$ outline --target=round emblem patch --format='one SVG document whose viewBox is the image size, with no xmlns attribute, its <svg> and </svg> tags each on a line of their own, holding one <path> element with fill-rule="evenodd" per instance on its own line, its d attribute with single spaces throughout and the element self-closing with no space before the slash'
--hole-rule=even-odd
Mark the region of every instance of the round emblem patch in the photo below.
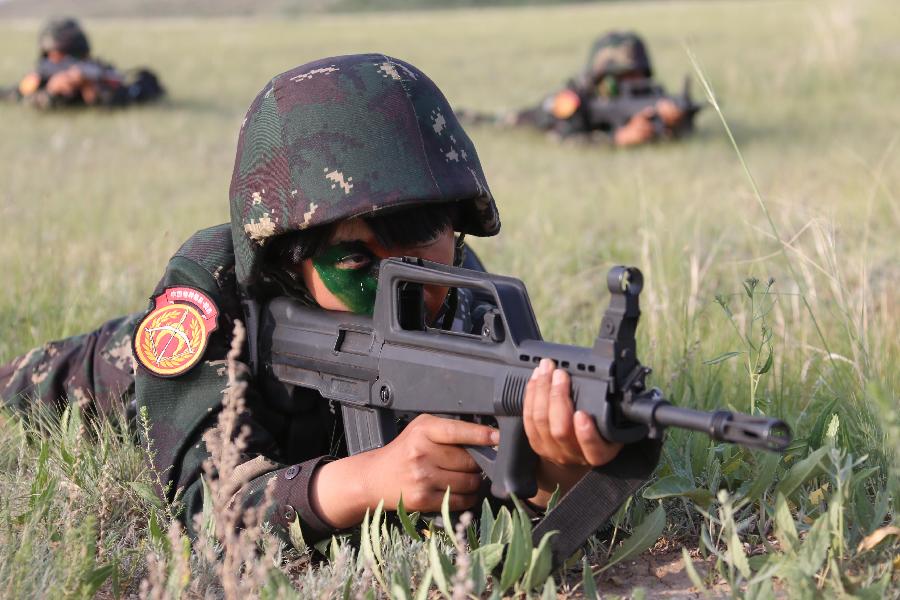
<svg viewBox="0 0 900 600">
<path fill-rule="evenodd" d="M 192 288 L 181 287 L 168 289 L 156 299 L 156 307 L 147 314 L 135 331 L 133 342 L 134 356 L 144 368 L 161 377 L 173 377 L 189 371 L 203 356 L 210 333 L 216 329 L 217 308 L 207 295 Z"/>
</svg>

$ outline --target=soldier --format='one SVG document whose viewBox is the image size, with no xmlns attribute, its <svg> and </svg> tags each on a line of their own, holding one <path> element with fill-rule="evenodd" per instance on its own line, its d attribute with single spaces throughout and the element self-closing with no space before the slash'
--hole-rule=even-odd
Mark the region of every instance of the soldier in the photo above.
<svg viewBox="0 0 900 600">
<path fill-rule="evenodd" d="M 372 313 L 378 260 L 406 254 L 442 263 L 481 267 L 462 242 L 465 235 L 492 236 L 500 229 L 499 215 L 474 147 L 439 89 L 416 66 L 381 54 L 331 57 L 303 65 L 274 77 L 253 100 L 241 127 L 230 190 L 231 222 L 196 232 L 174 255 L 151 298 L 148 313 L 111 322 L 90 336 L 50 344 L 15 361 L 0 374 L 0 394 L 21 407 L 30 392 L 46 403 L 64 396 L 95 403 L 98 411 L 124 399 L 147 411 L 155 464 L 171 495 L 181 489 L 188 529 L 202 506 L 201 464 L 210 456 L 201 435 L 215 424 L 227 378 L 224 361 L 235 321 L 253 319 L 251 306 L 272 296 L 288 294 L 321 309 Z M 449 484 L 452 510 L 468 508 L 478 500 L 483 481 L 476 463 L 460 445 L 495 445 L 499 434 L 488 426 L 421 414 L 385 447 L 346 457 L 341 417 L 315 390 L 301 390 L 286 404 L 265 397 L 249 369 L 242 369 L 248 382 L 246 423 L 251 435 L 234 486 L 246 507 L 260 501 L 266 483 L 274 479 L 275 507 L 269 519 L 281 535 L 298 514 L 307 543 L 360 523 L 365 513 L 383 499 L 388 510 L 396 508 L 401 493 L 410 510 L 436 511 Z M 531 502 L 543 507 L 558 483 L 566 490 L 592 465 L 606 464 L 621 446 L 603 441 L 587 414 L 573 412 L 567 374 L 546 360 L 535 370 L 525 398 L 525 425 L 532 445 L 541 458 L 537 474 L 540 490 Z M 479 330 L 485 307 L 470 292 L 430 286 L 425 291 L 429 319 L 437 326 L 469 332 Z M 132 385 L 129 379 L 125 332 L 131 327 L 136 368 Z"/>
<path fill-rule="evenodd" d="M 464 120 L 498 122 L 505 125 L 529 125 L 562 138 L 599 134 L 618 146 L 631 146 L 674 135 L 691 126 L 693 114 L 697 109 L 684 94 L 683 100 L 667 96 L 660 86 L 652 81 L 653 71 L 645 44 L 635 33 L 614 31 L 603 35 L 594 42 L 585 67 L 581 74 L 568 82 L 565 88 L 549 95 L 537 106 L 498 117 L 482 116 L 463 112 Z M 655 98 L 651 103 L 641 102 L 639 108 L 633 112 L 614 105 L 626 96 L 631 97 L 634 92 Z M 622 118 L 622 109 L 627 111 Z"/>
<path fill-rule="evenodd" d="M 123 74 L 106 62 L 91 57 L 90 46 L 87 36 L 77 21 L 71 18 L 49 20 L 39 35 L 40 54 L 36 68 L 22 79 L 17 87 L 6 94 L 10 98 L 21 100 L 40 108 L 81 105 L 119 106 L 134 102 L 144 102 L 162 97 L 164 91 L 155 74 L 146 69 L 135 69 L 131 75 Z"/>
</svg>

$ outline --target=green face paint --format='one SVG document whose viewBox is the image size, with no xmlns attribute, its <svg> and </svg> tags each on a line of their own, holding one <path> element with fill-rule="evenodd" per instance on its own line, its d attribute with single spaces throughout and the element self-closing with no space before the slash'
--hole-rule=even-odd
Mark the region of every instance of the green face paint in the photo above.
<svg viewBox="0 0 900 600">
<path fill-rule="evenodd" d="M 354 313 L 372 315 L 374 307 L 377 285 L 376 268 L 379 261 L 361 242 L 344 242 L 329 247 L 320 255 L 312 259 L 313 265 L 326 287 Z"/>
</svg>

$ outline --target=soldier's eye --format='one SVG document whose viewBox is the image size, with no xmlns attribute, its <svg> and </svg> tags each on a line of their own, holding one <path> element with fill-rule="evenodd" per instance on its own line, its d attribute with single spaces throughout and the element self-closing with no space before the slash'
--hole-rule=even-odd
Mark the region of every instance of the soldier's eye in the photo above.
<svg viewBox="0 0 900 600">
<path fill-rule="evenodd" d="M 358 270 L 369 266 L 372 262 L 372 258 L 370 254 L 359 252 L 353 252 L 338 259 L 335 264 L 338 269 L 347 270 Z"/>
</svg>

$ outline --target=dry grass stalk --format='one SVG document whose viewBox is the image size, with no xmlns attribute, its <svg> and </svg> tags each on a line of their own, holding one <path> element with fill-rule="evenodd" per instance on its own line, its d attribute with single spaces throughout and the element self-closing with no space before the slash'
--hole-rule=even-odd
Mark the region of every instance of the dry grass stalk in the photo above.
<svg viewBox="0 0 900 600">
<path fill-rule="evenodd" d="M 220 581 L 226 598 L 244 598 L 255 595 L 266 582 L 269 568 L 274 564 L 280 546 L 277 541 L 263 533 L 262 526 L 267 508 L 272 502 L 272 482 L 267 486 L 263 502 L 258 506 L 245 508 L 239 495 L 233 493 L 233 486 L 227 484 L 236 480 L 236 470 L 243 460 L 250 430 L 240 423 L 245 412 L 246 368 L 239 360 L 246 335 L 241 321 L 235 321 L 231 348 L 227 356 L 228 385 L 224 393 L 223 404 L 216 427 L 206 432 L 203 437 L 211 458 L 204 463 L 204 473 L 210 489 L 215 528 L 215 534 L 221 553 L 214 567 Z M 208 550 L 214 546 L 201 538 L 201 545 Z M 259 549 L 265 540 L 266 551 L 261 557 Z M 203 527 L 197 527 L 203 538 L 206 533 Z"/>
<path fill-rule="evenodd" d="M 474 582 L 470 576 L 471 564 L 471 556 L 467 550 L 467 541 L 466 530 L 471 523 L 473 518 L 471 513 L 466 510 L 460 517 L 455 527 L 456 546 L 458 550 L 456 561 L 456 570 L 451 580 L 452 585 L 451 594 L 452 600 L 464 600 L 470 596 L 474 589 Z"/>
</svg>

